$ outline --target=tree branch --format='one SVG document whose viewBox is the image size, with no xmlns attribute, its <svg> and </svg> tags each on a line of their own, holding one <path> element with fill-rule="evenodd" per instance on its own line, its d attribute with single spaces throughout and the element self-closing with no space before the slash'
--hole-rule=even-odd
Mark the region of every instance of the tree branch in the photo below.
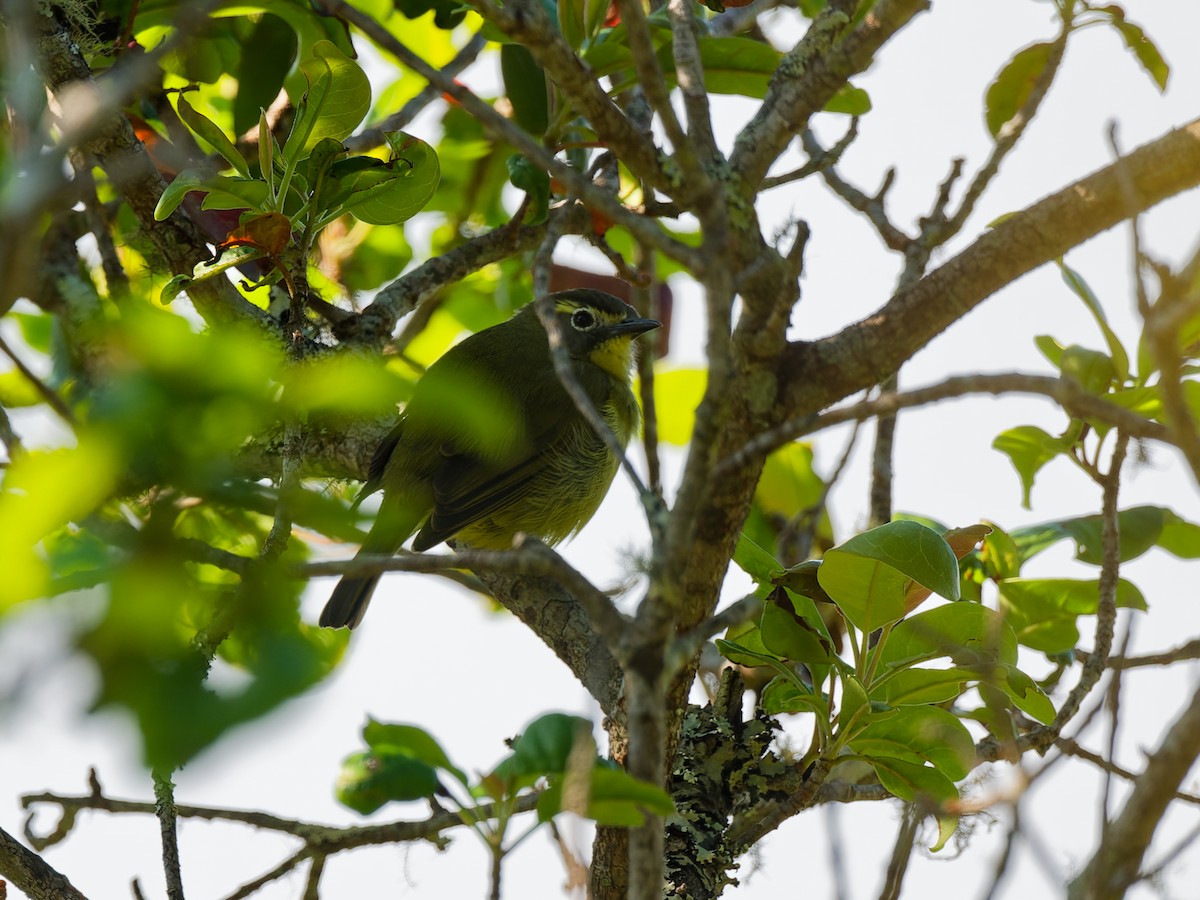
<svg viewBox="0 0 1200 900">
<path fill-rule="evenodd" d="M 1197 689 L 1188 705 L 1171 726 L 1162 742 L 1149 759 L 1144 770 L 1134 783 L 1129 797 L 1120 813 L 1107 830 L 1083 871 L 1069 886 L 1068 897 L 1072 900 L 1105 900 L 1123 897 L 1128 887 L 1138 879 L 1142 860 L 1167 807 L 1174 799 L 1180 785 L 1200 753 L 1200 689 Z"/>
<path fill-rule="evenodd" d="M 880 0 L 850 34 L 842 35 L 851 20 L 846 9 L 852 10 L 855 4 L 832 3 L 816 17 L 804 38 L 784 57 L 770 82 L 763 104 L 738 136 L 730 162 L 732 169 L 741 175 L 745 197 L 753 196 L 772 164 L 784 150 L 794 135 L 806 127 L 811 116 L 822 109 L 851 76 L 866 69 L 877 51 L 915 16 L 929 7 L 928 0 Z"/>
<path fill-rule="evenodd" d="M 902 409 L 913 408 L 977 393 L 997 395 L 1012 393 L 1028 393 L 1052 398 L 1071 416 L 1098 420 L 1119 428 L 1132 437 L 1172 442 L 1172 435 L 1164 426 L 1087 392 L 1074 381 L 1063 378 L 1016 373 L 956 376 L 934 385 L 905 392 L 884 393 L 875 398 L 833 409 L 825 413 L 798 417 L 762 432 L 732 455 L 722 460 L 716 469 L 717 476 L 738 469 L 748 461 L 760 457 L 793 440 L 836 425 L 894 413 Z"/>
<path fill-rule="evenodd" d="M 1200 121 L 1194 121 L 1130 153 L 1121 160 L 1044 199 L 983 234 L 975 243 L 912 285 L 900 290 L 877 312 L 830 337 L 812 343 L 792 343 L 781 358 L 778 371 L 784 383 L 782 401 L 777 405 L 781 418 L 818 410 L 830 403 L 880 382 L 935 336 L 1013 280 L 1120 222 L 1131 213 L 1123 196 L 1118 168 L 1123 166 L 1136 193 L 1137 211 L 1145 210 L 1167 198 L 1200 184 Z"/>
<path fill-rule="evenodd" d="M 83 894 L 71 884 L 67 878 L 49 865 L 39 856 L 22 845 L 12 836 L 0 828 L 0 873 L 32 900 L 86 900 Z"/>
</svg>

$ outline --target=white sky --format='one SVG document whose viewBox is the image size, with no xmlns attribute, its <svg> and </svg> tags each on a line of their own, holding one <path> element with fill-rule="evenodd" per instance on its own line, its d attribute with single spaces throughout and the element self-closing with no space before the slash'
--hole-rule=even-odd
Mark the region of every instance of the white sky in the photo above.
<svg viewBox="0 0 1200 900">
<path fill-rule="evenodd" d="M 314 821 L 354 824 L 364 820 L 333 802 L 332 785 L 342 757 L 359 746 L 358 732 L 367 716 L 429 728 L 464 769 L 486 770 L 505 753 L 502 741 L 543 711 L 564 710 L 599 718 L 595 706 L 548 649 L 509 616 L 491 613 L 479 599 L 426 576 L 388 576 L 340 672 L 321 688 L 234 734 L 178 774 L 178 802 L 255 808 Z M 952 3 L 942 0 L 883 51 L 871 73 L 857 80 L 875 103 L 840 171 L 870 191 L 890 164 L 899 170 L 888 208 L 903 228 L 925 213 L 954 156 L 965 156 L 970 173 L 989 152 L 981 99 L 990 80 L 1016 48 L 1054 35 L 1049 2 Z M 1023 206 L 1108 162 L 1107 123 L 1115 119 L 1127 149 L 1192 119 L 1200 108 L 1200 7 L 1175 0 L 1130 0 L 1126 11 L 1156 40 L 1173 69 L 1170 90 L 1162 97 L 1106 27 L 1077 34 L 1041 115 L 954 247 L 960 249 L 994 217 Z M 129 725 L 115 714 L 84 716 L 94 683 L 84 664 L 55 665 L 53 617 L 36 609 L 0 634 L 0 666 L 32 665 L 30 702 L 15 710 L 0 707 L 0 828 L 20 833 L 19 792 L 82 792 L 90 765 L 113 796 L 149 799 L 150 787 Z M 1037 401 L 975 399 L 908 414 L 901 418 L 896 506 L 959 526 L 987 518 L 1007 528 L 1099 509 L 1099 492 L 1064 463 L 1052 463 L 1034 489 L 1032 512 L 1021 510 L 1018 478 L 990 444 L 996 432 L 1023 423 L 1061 430 L 1062 414 Z M 1037 333 L 1100 348 L 1102 341 L 1088 313 L 1045 267 L 1001 292 L 923 350 L 903 372 L 908 387 L 975 371 L 1050 371 L 1031 343 Z M 796 333 L 810 338 L 833 332 L 884 303 L 899 267 L 865 224 L 813 181 L 769 193 L 760 208 L 768 224 L 796 213 L 812 225 L 802 302 L 793 319 Z M 362 850 L 331 859 L 323 883 L 327 897 L 459 898 L 484 896 L 489 862 L 477 841 L 461 831 L 445 854 L 425 845 Z M 1044 846 L 1042 865 L 1022 846 L 1002 897 L 1051 896 L 1090 852 L 1102 782 L 1090 771 L 1063 765 L 1032 793 L 1022 811 L 1028 837 Z M 84 814 L 74 835 L 46 856 L 92 898 L 129 897 L 129 879 L 139 877 L 147 896 L 163 895 L 155 819 Z M 757 871 L 725 895 L 738 900 L 836 897 L 829 864 L 828 813 L 819 809 L 795 818 L 762 844 Z M 232 825 L 185 822 L 181 834 L 184 874 L 191 898 L 222 897 L 292 853 L 294 841 Z M 1197 632 L 1195 577 L 1180 561 L 1156 551 L 1121 572 L 1143 588 L 1152 610 L 1138 617 L 1134 648 L 1144 652 L 1176 646 Z M 1134 771 L 1196 684 L 1195 664 L 1127 677 L 1118 760 Z M 602 585 L 615 583 L 647 539 L 632 494 L 620 480 L 596 520 L 563 552 Z M 1005 832 L 981 821 L 965 853 L 914 857 L 904 897 L 982 897 Z M 882 803 L 837 809 L 850 898 L 877 897 L 898 820 L 898 804 Z M 1116 230 L 1071 253 L 1068 261 L 1088 278 L 1130 348 L 1137 334 L 1125 230 Z M 1151 464 L 1127 469 L 1121 506 L 1157 502 L 1200 522 L 1198 494 L 1173 453 L 1154 447 Z M 507 861 L 506 898 L 560 898 L 564 873 L 547 836 L 538 834 Z M 1178 262 L 1198 239 L 1195 193 L 1165 203 L 1144 220 L 1145 243 L 1161 258 Z M 832 499 L 840 537 L 864 524 L 867 509 L 864 446 Z M 686 363 L 700 360 L 699 297 L 692 285 L 677 281 L 673 357 Z M 1063 546 L 1041 557 L 1031 574 L 1086 576 Z M 751 104 L 722 101 L 716 121 L 727 147 Z M 1191 849 L 1168 879 L 1178 897 L 1196 882 L 1200 851 Z M 1159 852 L 1197 823 L 1190 808 L 1169 814 Z M 267 900 L 298 897 L 304 876 L 294 874 L 256 895 Z M 817 462 L 827 471 L 841 451 L 844 434 L 821 435 Z M 309 591 L 303 611 L 314 620 L 333 582 L 323 580 Z M 424 816 L 415 804 L 389 807 L 372 820 Z M 818 125 L 830 144 L 845 120 L 828 116 Z M 587 851 L 587 827 L 568 823 L 563 831 Z M 1101 750 L 1105 733 L 1094 727 L 1083 742 Z M 1007 773 L 1001 769 L 983 792 L 1004 787 Z M 1033 655 L 1024 662 L 1037 675 L 1045 664 Z M 1091 620 L 1083 619 L 1084 646 L 1090 646 Z M 800 162 L 790 153 L 779 172 Z"/>
</svg>

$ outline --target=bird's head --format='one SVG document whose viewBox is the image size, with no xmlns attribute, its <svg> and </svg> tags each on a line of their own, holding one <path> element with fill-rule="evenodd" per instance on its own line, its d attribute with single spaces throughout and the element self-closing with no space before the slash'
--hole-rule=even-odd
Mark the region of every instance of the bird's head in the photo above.
<svg viewBox="0 0 1200 900">
<path fill-rule="evenodd" d="M 573 289 L 550 294 L 547 299 L 553 302 L 554 313 L 559 322 L 563 340 L 569 354 L 575 359 L 586 359 L 599 366 L 614 377 L 623 380 L 629 378 L 632 356 L 632 342 L 634 338 L 661 325 L 658 321 L 640 316 L 635 309 L 611 294 L 591 289 Z"/>
</svg>

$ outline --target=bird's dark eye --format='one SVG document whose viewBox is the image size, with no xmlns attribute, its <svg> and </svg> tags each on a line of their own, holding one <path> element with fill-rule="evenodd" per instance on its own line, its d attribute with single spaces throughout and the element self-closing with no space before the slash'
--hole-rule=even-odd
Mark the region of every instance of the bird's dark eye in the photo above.
<svg viewBox="0 0 1200 900">
<path fill-rule="evenodd" d="M 574 328 L 578 330 L 587 330 L 591 328 L 595 325 L 595 318 L 592 312 L 586 309 L 579 309 L 571 314 L 571 323 Z"/>
</svg>

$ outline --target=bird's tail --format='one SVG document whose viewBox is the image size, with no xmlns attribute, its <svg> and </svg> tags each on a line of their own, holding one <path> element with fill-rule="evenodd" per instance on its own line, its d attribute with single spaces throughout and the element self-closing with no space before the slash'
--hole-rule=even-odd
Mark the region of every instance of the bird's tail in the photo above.
<svg viewBox="0 0 1200 900">
<path fill-rule="evenodd" d="M 319 619 L 320 626 L 335 628 L 345 627 L 353 629 L 360 623 L 381 576 L 377 574 L 343 576 L 336 586 Z M 384 503 L 381 507 L 369 534 L 356 556 L 372 554 L 389 555 L 396 553 L 415 528 L 418 517 L 405 509 Z"/>
<path fill-rule="evenodd" d="M 359 576 L 346 575 L 339 581 L 321 614 L 319 621 L 320 626 L 334 628 L 347 627 L 353 629 L 360 623 L 380 577 L 379 575 Z"/>
</svg>

